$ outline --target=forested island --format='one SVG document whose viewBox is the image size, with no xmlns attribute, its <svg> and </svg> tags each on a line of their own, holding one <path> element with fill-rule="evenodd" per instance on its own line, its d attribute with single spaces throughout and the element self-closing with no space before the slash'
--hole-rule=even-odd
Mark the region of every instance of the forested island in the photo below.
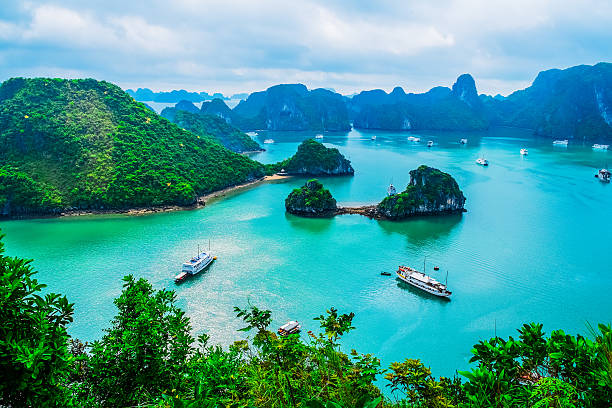
<svg viewBox="0 0 612 408">
<path fill-rule="evenodd" d="M 308 181 L 303 187 L 293 190 L 285 200 L 285 205 L 287 212 L 298 215 L 313 217 L 325 217 L 346 214 L 357 214 L 376 219 L 393 220 L 400 220 L 415 216 L 451 214 L 461 213 L 465 211 L 464 206 L 466 199 L 453 177 L 449 174 L 422 164 L 417 169 L 410 171 L 410 182 L 404 191 L 399 193 L 391 193 L 376 205 L 369 205 L 358 207 L 339 207 L 329 191 L 316 179 Z"/>
<path fill-rule="evenodd" d="M 307 139 L 300 144 L 295 155 L 281 162 L 273 164 L 266 165 L 267 174 L 278 173 L 293 175 L 323 176 L 354 175 L 354 170 L 350 161 L 343 156 L 336 148 L 329 148 L 318 142 L 312 139 Z"/>
<path fill-rule="evenodd" d="M 4 148 L 0 152 L 0 215 L 32 215 L 55 214 L 69 210 L 106 210 L 167 205 L 193 205 L 200 195 L 263 177 L 266 172 L 262 164 L 227 149 L 210 137 L 204 137 L 185 130 L 161 117 L 134 100 L 117 86 L 103 81 L 38 78 L 33 79 L 13 78 L 0 85 L 0 142 Z"/>
<path fill-rule="evenodd" d="M 601 323 L 587 335 L 571 335 L 556 329 L 546 335 L 542 324 L 528 323 L 519 328 L 517 337 L 495 337 L 479 341 L 471 351 L 472 368 L 453 377 L 436 377 L 424 362 L 407 355 L 406 360 L 383 366 L 376 356 L 352 350 L 347 354 L 340 345 L 342 337 L 355 329 L 353 312 L 343 313 L 332 307 L 312 321 L 304 322 L 304 332 L 278 337 L 272 324 L 272 312 L 255 306 L 235 307 L 234 312 L 250 336 L 246 339 L 237 339 L 227 349 L 210 343 L 206 332 L 195 338 L 192 333 L 190 319 L 178 305 L 175 292 L 164 289 L 156 290 L 146 279 L 125 276 L 121 294 L 115 299 L 116 313 L 102 337 L 89 344 L 70 337 L 67 330 L 73 319 L 74 304 L 60 294 L 43 294 L 44 285 L 38 281 L 30 261 L 5 256 L 0 240 L 0 405 L 15 407 L 132 407 L 136 406 L 167 407 L 347 407 L 379 408 L 458 407 L 574 407 L 597 408 L 608 406 L 612 397 L 612 327 Z M 383 396 L 382 385 L 393 391 L 393 396 Z"/>
</svg>

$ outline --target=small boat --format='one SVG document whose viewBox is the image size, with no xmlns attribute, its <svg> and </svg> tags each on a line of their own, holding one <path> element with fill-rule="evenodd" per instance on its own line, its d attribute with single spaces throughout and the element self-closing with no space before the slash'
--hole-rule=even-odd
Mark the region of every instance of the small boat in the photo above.
<svg viewBox="0 0 612 408">
<path fill-rule="evenodd" d="M 434 142 L 430 140 L 430 141 L 427 142 L 427 147 L 432 147 L 434 144 Z"/>
<path fill-rule="evenodd" d="M 520 150 L 520 154 L 524 156 L 528 155 L 528 149 L 524 148 L 523 148 L 521 149 Z"/>
<path fill-rule="evenodd" d="M 560 146 L 568 146 L 568 139 L 564 139 L 566 140 L 557 140 L 553 141 L 553 145 Z"/>
<path fill-rule="evenodd" d="M 298 333 L 301 329 L 301 325 L 296 321 L 290 321 L 278 328 L 278 334 L 282 336 L 286 336 L 292 334 Z"/>
<path fill-rule="evenodd" d="M 440 268 L 438 266 L 434 266 L 433 270 L 434 269 L 436 271 L 438 271 Z"/>
<path fill-rule="evenodd" d="M 443 284 L 423 273 L 409 267 L 403 266 L 399 266 L 396 274 L 400 280 L 424 291 L 439 297 L 450 298 L 452 292 L 448 291 L 446 284 Z"/>
<path fill-rule="evenodd" d="M 391 273 L 390 272 L 386 272 L 384 271 L 380 273 L 380 275 L 385 276 L 391 276 Z"/>
<path fill-rule="evenodd" d="M 412 136 L 410 136 L 406 139 L 409 141 L 416 142 L 420 142 L 420 138 Z"/>
<path fill-rule="evenodd" d="M 598 173 L 598 174 L 595 175 L 600 181 L 609 183 L 611 178 L 611 173 L 609 170 L 605 169 L 600 169 Z"/>
<path fill-rule="evenodd" d="M 489 164 L 488 160 L 485 159 L 481 157 L 476 160 L 476 163 L 483 166 L 488 166 Z"/>
<path fill-rule="evenodd" d="M 469 139 L 463 138 L 460 140 L 460 144 L 464 145 L 467 144 L 468 140 Z"/>
<path fill-rule="evenodd" d="M 251 137 L 255 137 L 258 136 L 258 133 L 253 131 L 249 132 L 246 132 L 247 135 Z"/>
<path fill-rule="evenodd" d="M 208 267 L 216 258 L 211 255 L 210 252 L 199 252 L 199 248 L 198 250 L 199 254 L 188 261 L 183 263 L 181 273 L 177 274 L 174 279 L 177 284 L 185 280 L 189 277 L 197 274 Z"/>
<path fill-rule="evenodd" d="M 396 188 L 392 185 L 394 184 L 390 184 L 387 190 L 387 195 L 390 196 L 394 195 L 398 192 L 396 192 Z"/>
<path fill-rule="evenodd" d="M 263 143 L 266 144 L 270 144 L 274 143 L 274 140 L 272 139 L 265 139 Z"/>
<path fill-rule="evenodd" d="M 317 134 L 315 137 L 315 139 L 322 139 L 325 137 L 321 134 Z"/>
<path fill-rule="evenodd" d="M 372 135 L 371 138 L 371 140 L 376 140 L 376 135 Z"/>
<path fill-rule="evenodd" d="M 594 144 L 592 147 L 593 150 L 607 150 L 609 149 L 609 145 L 599 144 Z"/>
</svg>

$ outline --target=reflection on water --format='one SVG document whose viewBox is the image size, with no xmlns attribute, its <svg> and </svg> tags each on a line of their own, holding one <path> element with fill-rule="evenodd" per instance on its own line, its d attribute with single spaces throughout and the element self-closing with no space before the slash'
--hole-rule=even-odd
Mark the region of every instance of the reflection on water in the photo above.
<svg viewBox="0 0 612 408">
<path fill-rule="evenodd" d="M 459 224 L 463 219 L 462 214 L 450 214 L 441 216 L 429 216 L 417 217 L 401 221 L 392 221 L 380 220 L 379 224 L 383 231 L 389 234 L 395 233 L 405 236 L 410 244 L 417 246 L 423 246 L 427 245 L 433 241 L 438 241 L 439 244 L 443 244 L 451 233 Z"/>
</svg>

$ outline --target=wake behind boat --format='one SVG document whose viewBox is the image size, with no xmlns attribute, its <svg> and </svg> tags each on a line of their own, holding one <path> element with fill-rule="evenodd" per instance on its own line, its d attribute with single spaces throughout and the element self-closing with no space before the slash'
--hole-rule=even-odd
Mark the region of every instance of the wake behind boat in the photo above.
<svg viewBox="0 0 612 408">
<path fill-rule="evenodd" d="M 427 275 L 412 268 L 404 266 L 399 266 L 396 272 L 399 279 L 408 284 L 429 293 L 439 297 L 450 298 L 452 292 L 448 291 L 446 285 L 441 283 Z"/>
</svg>

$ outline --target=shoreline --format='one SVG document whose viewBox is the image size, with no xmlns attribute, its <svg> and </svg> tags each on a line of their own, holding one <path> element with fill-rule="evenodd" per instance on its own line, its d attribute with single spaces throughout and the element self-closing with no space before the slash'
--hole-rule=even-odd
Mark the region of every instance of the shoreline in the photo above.
<svg viewBox="0 0 612 408">
<path fill-rule="evenodd" d="M 10 220 L 37 219 L 84 216 L 89 215 L 102 215 L 123 214 L 132 216 L 147 215 L 157 213 L 186 210 L 195 210 L 205 207 L 209 200 L 219 198 L 248 187 L 252 187 L 265 182 L 288 179 L 294 176 L 275 174 L 271 176 L 267 176 L 232 186 L 196 197 L 196 202 L 192 205 L 185 206 L 173 205 L 165 205 L 145 207 L 138 207 L 122 209 L 94 210 L 69 210 L 60 212 L 56 214 L 32 215 L 23 215 L 8 217 L 0 217 L 0 219 Z"/>
<path fill-rule="evenodd" d="M 461 209 L 449 211 L 436 211 L 425 213 L 416 213 L 405 217 L 397 218 L 389 217 L 379 212 L 375 203 L 370 205 L 367 205 L 355 207 L 339 207 L 334 211 L 329 211 L 325 213 L 318 214 L 306 213 L 300 213 L 288 212 L 293 215 L 300 217 L 311 218 L 332 218 L 339 215 L 345 215 L 349 214 L 365 216 L 370 219 L 376 220 L 395 221 L 401 221 L 414 218 L 423 217 L 427 217 L 445 215 L 461 215 L 468 210 L 463 208 Z"/>
</svg>

